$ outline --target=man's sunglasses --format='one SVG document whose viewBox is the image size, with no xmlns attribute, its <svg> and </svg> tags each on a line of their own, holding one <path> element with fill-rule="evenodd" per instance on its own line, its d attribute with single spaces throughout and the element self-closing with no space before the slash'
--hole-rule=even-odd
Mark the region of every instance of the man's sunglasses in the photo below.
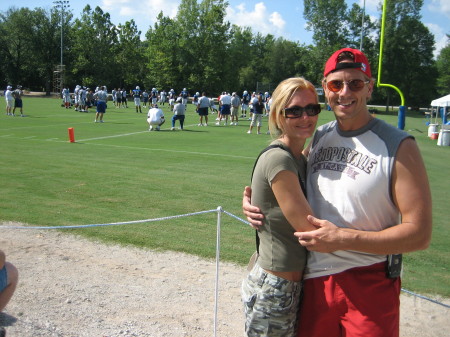
<svg viewBox="0 0 450 337">
<path fill-rule="evenodd" d="M 287 108 L 284 109 L 284 112 L 285 118 L 299 118 L 303 116 L 303 112 L 306 112 L 306 115 L 311 117 L 317 115 L 321 112 L 321 108 L 320 104 L 310 104 L 304 107 L 296 106 L 295 106 Z"/>
<path fill-rule="evenodd" d="M 326 84 L 328 89 L 333 92 L 340 92 L 343 88 L 345 83 L 348 86 L 351 91 L 356 92 L 357 92 L 363 89 L 365 85 L 365 84 L 369 84 L 370 80 L 364 81 L 360 79 L 354 79 L 356 80 L 347 81 L 337 80 L 327 81 Z"/>
</svg>

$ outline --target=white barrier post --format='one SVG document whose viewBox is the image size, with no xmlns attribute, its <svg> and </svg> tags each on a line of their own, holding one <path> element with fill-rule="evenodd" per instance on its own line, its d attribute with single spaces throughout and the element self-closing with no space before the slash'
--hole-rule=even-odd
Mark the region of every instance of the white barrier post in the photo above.
<svg viewBox="0 0 450 337">
<path fill-rule="evenodd" d="M 220 250 L 220 240 L 221 222 L 221 218 L 222 208 L 220 205 L 217 209 L 217 223 L 216 244 L 216 265 L 215 286 L 215 298 L 214 319 L 214 337 L 218 336 L 217 335 L 217 322 L 218 304 L 218 300 L 219 278 L 219 272 Z"/>
</svg>

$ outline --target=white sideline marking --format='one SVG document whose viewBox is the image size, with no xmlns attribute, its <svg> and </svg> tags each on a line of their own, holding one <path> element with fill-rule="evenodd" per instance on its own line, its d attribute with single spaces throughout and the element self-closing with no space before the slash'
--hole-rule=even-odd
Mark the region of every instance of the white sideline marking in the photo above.
<svg viewBox="0 0 450 337">
<path fill-rule="evenodd" d="M 95 140 L 99 140 L 104 139 L 114 138 L 126 136 L 138 134 L 144 133 L 148 133 L 149 132 L 147 129 L 146 131 L 142 131 L 131 133 L 115 135 L 100 137 L 85 139 L 83 139 L 79 140 L 79 142 Z"/>
</svg>

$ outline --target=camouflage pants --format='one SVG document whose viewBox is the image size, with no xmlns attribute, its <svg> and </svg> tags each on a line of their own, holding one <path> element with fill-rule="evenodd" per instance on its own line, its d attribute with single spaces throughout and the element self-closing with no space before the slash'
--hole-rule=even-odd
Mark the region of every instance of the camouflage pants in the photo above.
<svg viewBox="0 0 450 337">
<path fill-rule="evenodd" d="M 296 335 L 297 327 L 297 321 L 302 283 L 298 282 L 289 281 L 266 272 L 257 264 L 255 265 L 242 284 L 242 300 L 243 298 L 246 319 L 245 326 L 245 331 L 247 336 L 291 337 Z"/>
</svg>

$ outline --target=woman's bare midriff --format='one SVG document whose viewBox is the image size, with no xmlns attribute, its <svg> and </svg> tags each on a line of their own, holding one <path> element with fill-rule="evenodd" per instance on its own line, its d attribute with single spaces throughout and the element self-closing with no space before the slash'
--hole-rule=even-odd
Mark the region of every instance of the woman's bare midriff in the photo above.
<svg viewBox="0 0 450 337">
<path fill-rule="evenodd" d="M 281 272 L 264 269 L 266 272 L 276 276 L 290 281 L 297 282 L 301 281 L 303 277 L 303 272 L 299 271 L 291 272 Z"/>
</svg>

